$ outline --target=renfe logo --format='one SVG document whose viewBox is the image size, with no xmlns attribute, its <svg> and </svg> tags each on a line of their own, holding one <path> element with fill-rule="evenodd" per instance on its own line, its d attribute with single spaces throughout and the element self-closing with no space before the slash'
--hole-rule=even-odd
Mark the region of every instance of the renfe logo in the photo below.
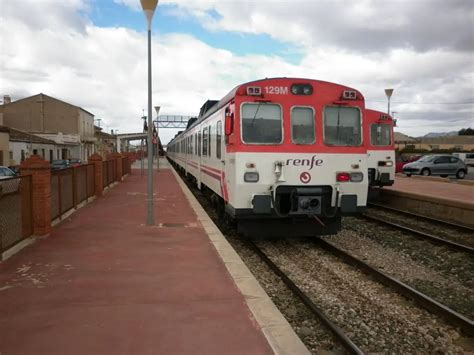
<svg viewBox="0 0 474 355">
<path fill-rule="evenodd" d="M 308 172 L 304 172 L 300 174 L 300 181 L 305 184 L 309 183 L 311 180 L 311 176 Z"/>
<path fill-rule="evenodd" d="M 320 166 L 324 163 L 322 159 L 317 159 L 317 155 L 313 155 L 311 159 L 287 159 L 286 164 L 287 166 L 291 165 L 296 166 L 308 166 L 310 171 L 314 166 Z"/>
</svg>

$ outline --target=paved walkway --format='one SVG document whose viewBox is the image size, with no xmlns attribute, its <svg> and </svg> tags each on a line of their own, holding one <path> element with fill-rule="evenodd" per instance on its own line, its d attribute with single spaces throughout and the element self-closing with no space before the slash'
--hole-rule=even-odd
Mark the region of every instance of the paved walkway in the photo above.
<svg viewBox="0 0 474 355">
<path fill-rule="evenodd" d="M 144 227 L 146 212 L 146 173 L 142 178 L 139 171 L 108 191 L 105 196 L 82 208 L 53 230 L 53 235 L 34 244 L 0 265 L 0 351 L 2 355 L 23 354 L 82 354 L 266 354 L 272 351 L 234 283 L 198 221 L 171 171 L 163 168 L 155 176 L 157 189 L 155 200 L 156 221 L 162 223 L 154 227 Z"/>
<path fill-rule="evenodd" d="M 397 175 L 394 185 L 391 187 L 384 187 L 384 189 L 429 196 L 469 204 L 474 204 L 474 186 L 457 184 L 455 183 L 441 182 L 426 180 L 403 177 L 398 177 Z"/>
</svg>

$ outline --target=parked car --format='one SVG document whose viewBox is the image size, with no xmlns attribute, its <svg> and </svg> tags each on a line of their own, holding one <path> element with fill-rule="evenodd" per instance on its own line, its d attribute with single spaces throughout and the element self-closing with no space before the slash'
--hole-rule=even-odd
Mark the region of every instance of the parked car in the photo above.
<svg viewBox="0 0 474 355">
<path fill-rule="evenodd" d="M 467 166 L 474 166 L 474 153 L 453 153 L 453 156 L 455 156 L 462 160 Z"/>
<path fill-rule="evenodd" d="M 52 170 L 59 170 L 67 168 L 70 166 L 69 160 L 54 160 L 51 164 Z"/>
<path fill-rule="evenodd" d="M 446 177 L 450 175 L 455 175 L 459 179 L 463 179 L 467 172 L 467 168 L 463 161 L 454 156 L 448 155 L 426 155 L 416 161 L 406 164 L 403 168 L 403 173 L 409 177 L 413 174 L 417 174 L 426 176 L 433 175 L 439 175 L 443 177 Z"/>
<path fill-rule="evenodd" d="M 407 164 L 411 162 L 413 162 L 417 160 L 422 156 L 420 155 L 413 155 L 409 157 L 396 156 L 396 173 L 402 173 L 403 171 L 403 167 Z"/>
<path fill-rule="evenodd" d="M 0 166 L 0 195 L 5 194 L 14 193 L 18 191 L 19 189 L 21 179 L 17 179 L 5 180 L 11 178 L 18 176 L 12 170 L 5 166 Z"/>
<path fill-rule="evenodd" d="M 13 171 L 7 167 L 5 166 L 0 166 L 0 179 L 5 179 L 13 177 L 15 177 L 17 174 Z"/>
<path fill-rule="evenodd" d="M 80 159 L 69 159 L 69 162 L 70 166 L 75 167 L 82 165 L 82 160 Z"/>
</svg>

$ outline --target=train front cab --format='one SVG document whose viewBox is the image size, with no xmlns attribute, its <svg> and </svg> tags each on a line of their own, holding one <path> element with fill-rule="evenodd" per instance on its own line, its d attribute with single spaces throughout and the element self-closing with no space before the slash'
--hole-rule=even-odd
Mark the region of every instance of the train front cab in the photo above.
<svg viewBox="0 0 474 355">
<path fill-rule="evenodd" d="M 366 109 L 366 116 L 367 124 L 365 128 L 367 138 L 366 141 L 367 148 L 369 185 L 373 187 L 393 186 L 395 175 L 395 156 L 393 131 L 394 123 L 393 119 L 388 115 L 382 112 L 373 110 Z"/>
<path fill-rule="evenodd" d="M 340 99 L 343 88 L 334 84 L 318 91 L 321 102 L 313 97 L 299 98 L 298 103 L 284 101 L 281 97 L 268 95 L 263 102 L 244 95 L 236 98 L 234 108 L 226 117 L 226 121 L 232 120 L 232 124 L 226 124 L 227 160 L 226 171 L 229 201 L 226 207 L 228 213 L 238 221 L 239 230 L 245 234 L 257 230 L 271 234 L 292 235 L 310 235 L 335 234 L 341 227 L 341 216 L 358 214 L 365 208 L 367 200 L 368 180 L 367 150 L 362 143 L 362 109 L 356 105 L 331 103 Z M 334 97 L 329 105 L 321 96 L 323 92 Z M 273 223 L 262 223 L 267 219 Z"/>
</svg>

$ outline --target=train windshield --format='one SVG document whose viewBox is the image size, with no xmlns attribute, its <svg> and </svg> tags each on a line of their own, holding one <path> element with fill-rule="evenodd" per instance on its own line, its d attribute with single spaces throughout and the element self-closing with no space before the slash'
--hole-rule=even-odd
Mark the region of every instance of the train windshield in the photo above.
<svg viewBox="0 0 474 355">
<path fill-rule="evenodd" d="M 241 113 L 242 129 L 242 139 L 244 143 L 273 144 L 277 144 L 282 142 L 282 121 L 281 108 L 279 105 L 266 103 L 246 103 L 242 105 Z"/>
<path fill-rule="evenodd" d="M 340 146 L 357 146 L 361 145 L 361 123 L 360 112 L 358 108 L 354 107 L 331 106 L 324 109 L 324 140 L 326 144 Z"/>
<path fill-rule="evenodd" d="M 371 127 L 371 144 L 377 146 L 387 146 L 391 145 L 391 126 L 387 124 L 372 124 Z"/>
<path fill-rule="evenodd" d="M 310 144 L 314 143 L 315 139 L 314 118 L 314 112 L 312 108 L 306 107 L 294 107 L 291 112 L 291 121 L 292 139 L 293 143 L 298 144 Z"/>
</svg>

